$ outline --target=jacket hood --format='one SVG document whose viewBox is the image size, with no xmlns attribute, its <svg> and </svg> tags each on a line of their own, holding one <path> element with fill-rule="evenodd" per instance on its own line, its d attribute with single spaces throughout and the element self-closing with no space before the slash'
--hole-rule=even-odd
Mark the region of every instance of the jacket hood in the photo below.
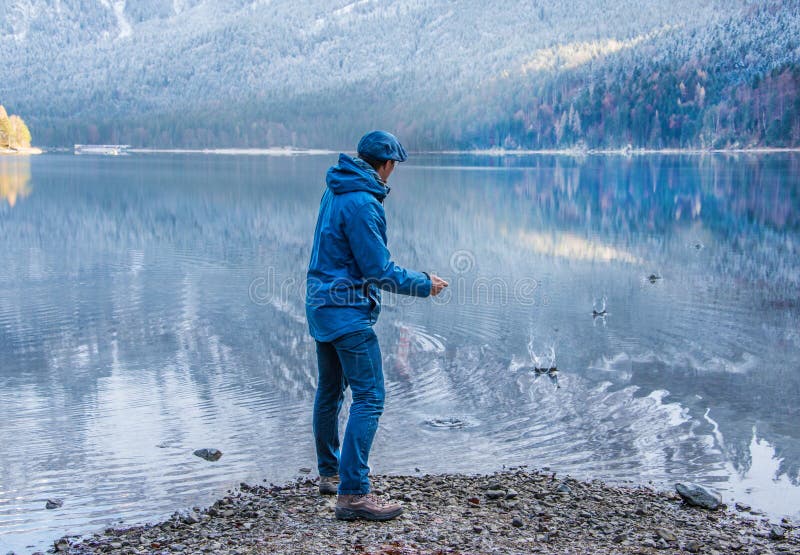
<svg viewBox="0 0 800 555">
<path fill-rule="evenodd" d="M 381 203 L 391 189 L 384 184 L 375 170 L 365 162 L 359 159 L 355 159 L 343 152 L 339 157 L 338 164 L 329 168 L 326 178 L 327 185 L 334 194 L 340 194 L 357 191 L 364 191 L 375 195 Z"/>
</svg>

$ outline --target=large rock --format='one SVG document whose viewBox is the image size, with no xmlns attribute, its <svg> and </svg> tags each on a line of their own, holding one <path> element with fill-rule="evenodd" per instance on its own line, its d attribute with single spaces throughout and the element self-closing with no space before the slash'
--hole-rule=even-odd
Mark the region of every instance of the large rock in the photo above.
<svg viewBox="0 0 800 555">
<path fill-rule="evenodd" d="M 675 486 L 676 491 L 687 504 L 711 510 L 716 510 L 722 503 L 721 495 L 715 491 L 697 484 L 687 483 L 689 484 L 677 483 Z"/>
</svg>

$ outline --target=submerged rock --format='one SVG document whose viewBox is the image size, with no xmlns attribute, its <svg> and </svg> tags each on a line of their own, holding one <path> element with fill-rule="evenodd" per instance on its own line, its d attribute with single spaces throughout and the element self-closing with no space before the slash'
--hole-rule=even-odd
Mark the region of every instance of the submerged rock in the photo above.
<svg viewBox="0 0 800 555">
<path fill-rule="evenodd" d="M 697 484 L 690 484 L 677 483 L 675 486 L 676 491 L 687 504 L 711 510 L 716 510 L 723 503 L 719 493 L 713 490 L 709 489 Z"/>
<path fill-rule="evenodd" d="M 46 503 L 46 509 L 54 509 L 59 508 L 63 506 L 63 501 L 60 499 L 48 499 Z"/>
<path fill-rule="evenodd" d="M 223 453 L 217 449 L 211 448 L 203 448 L 194 451 L 193 454 L 208 461 L 214 462 L 220 459 Z"/>
</svg>

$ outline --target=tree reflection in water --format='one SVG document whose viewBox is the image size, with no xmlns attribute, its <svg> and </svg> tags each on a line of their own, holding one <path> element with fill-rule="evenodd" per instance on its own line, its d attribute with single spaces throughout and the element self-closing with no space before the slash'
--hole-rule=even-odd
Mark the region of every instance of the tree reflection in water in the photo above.
<svg viewBox="0 0 800 555">
<path fill-rule="evenodd" d="M 18 200 L 27 197 L 31 192 L 30 182 L 31 174 L 29 157 L 4 156 L 0 158 L 0 201 L 6 201 L 10 207 L 14 207 Z"/>
</svg>

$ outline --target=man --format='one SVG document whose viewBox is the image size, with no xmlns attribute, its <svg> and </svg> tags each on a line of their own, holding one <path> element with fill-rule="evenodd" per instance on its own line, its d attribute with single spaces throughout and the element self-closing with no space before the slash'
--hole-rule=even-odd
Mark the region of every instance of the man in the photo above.
<svg viewBox="0 0 800 555">
<path fill-rule="evenodd" d="M 310 332 L 316 341 L 319 376 L 313 415 L 313 425 L 320 478 L 320 494 L 338 494 L 335 513 L 338 519 L 390 520 L 402 514 L 402 505 L 384 502 L 370 493 L 368 457 L 384 404 L 385 393 L 380 347 L 372 327 L 377 321 L 381 305 L 381 289 L 401 294 L 423 297 L 439 294 L 448 284 L 439 277 L 398 267 L 391 259 L 387 245 L 385 212 L 382 204 L 391 189 L 386 184 L 397 163 L 407 160 L 406 150 L 392 134 L 374 130 L 360 139 L 357 159 L 341 153 L 337 165 L 327 170 L 327 187 L 321 201 L 307 276 L 306 311 Z M 350 412 L 340 451 L 338 418 L 347 386 L 353 392 Z"/>
</svg>

